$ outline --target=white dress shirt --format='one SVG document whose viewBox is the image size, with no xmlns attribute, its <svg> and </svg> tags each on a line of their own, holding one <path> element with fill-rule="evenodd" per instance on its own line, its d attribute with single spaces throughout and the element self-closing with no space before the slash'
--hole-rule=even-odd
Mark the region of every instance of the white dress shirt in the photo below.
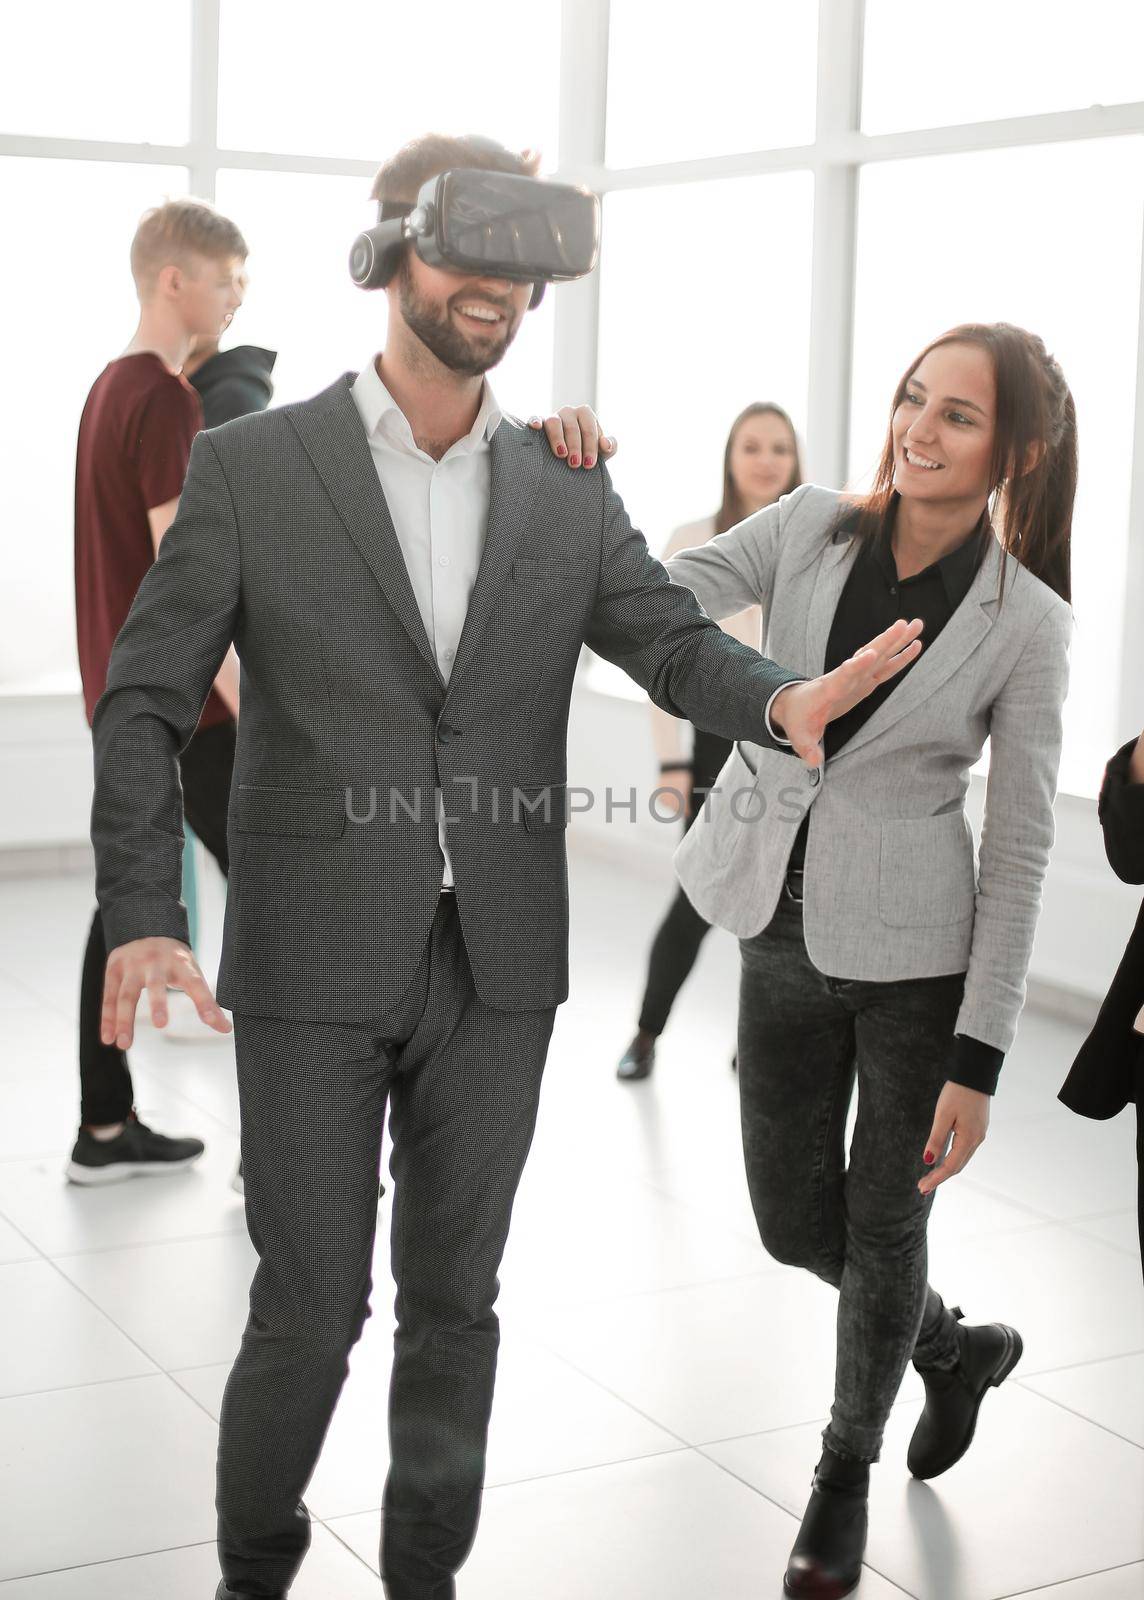
<svg viewBox="0 0 1144 1600">
<path fill-rule="evenodd" d="M 408 421 L 379 377 L 373 357 L 355 379 L 351 391 L 368 438 L 374 465 L 391 515 L 418 607 L 442 676 L 448 684 L 483 550 L 489 509 L 491 465 L 489 443 L 503 416 L 488 382 L 484 382 L 480 408 L 470 432 L 451 446 L 438 462 L 416 444 Z M 443 857 L 443 886 L 453 887 L 453 872 L 446 839 L 444 805 L 438 811 L 439 839 Z"/>
</svg>

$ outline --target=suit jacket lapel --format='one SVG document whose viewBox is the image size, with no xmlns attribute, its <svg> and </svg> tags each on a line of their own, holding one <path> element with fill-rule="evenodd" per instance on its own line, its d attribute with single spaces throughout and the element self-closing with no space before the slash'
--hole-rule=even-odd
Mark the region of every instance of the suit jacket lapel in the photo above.
<svg viewBox="0 0 1144 1600">
<path fill-rule="evenodd" d="M 851 568 L 852 539 L 844 538 L 827 544 L 819 561 L 807 615 L 806 648 L 807 673 L 811 677 L 821 676 L 825 670 L 825 658 L 830 630 L 842 591 Z"/>
<path fill-rule="evenodd" d="M 997 605 L 996 592 L 1000 574 L 1001 546 L 995 535 L 991 535 L 989 548 L 964 599 L 932 645 L 925 648 L 924 635 L 922 653 L 905 678 L 836 755 L 831 758 L 831 764 L 844 759 L 885 732 L 923 702 L 947 681 L 989 632 L 993 624 Z"/>
<path fill-rule="evenodd" d="M 382 491 L 362 421 L 350 391 L 355 375 L 347 373 L 307 404 L 291 409 L 287 413 L 347 530 L 385 594 L 386 599 L 413 642 L 443 684 L 433 647 L 426 633 L 385 496 Z"/>
<path fill-rule="evenodd" d="M 511 573 L 511 564 L 530 521 L 539 481 L 539 458 L 534 445 L 534 436 L 503 419 L 491 438 L 490 506 L 484 547 L 450 679 L 451 684 L 471 664 L 483 632 Z"/>
</svg>

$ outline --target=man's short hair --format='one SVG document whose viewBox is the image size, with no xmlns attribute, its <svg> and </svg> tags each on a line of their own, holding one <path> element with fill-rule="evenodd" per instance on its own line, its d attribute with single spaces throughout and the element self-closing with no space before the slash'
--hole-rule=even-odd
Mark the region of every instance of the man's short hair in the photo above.
<svg viewBox="0 0 1144 1600">
<path fill-rule="evenodd" d="M 529 151 L 520 153 L 489 148 L 480 138 L 429 133 L 411 140 L 377 170 L 371 189 L 371 199 L 413 204 L 423 183 L 443 172 L 458 167 L 534 176 L 541 160 L 539 152 Z"/>
<path fill-rule="evenodd" d="M 194 254 L 223 262 L 236 256 L 244 261 L 249 253 L 246 242 L 238 228 L 206 201 L 193 198 L 177 198 L 148 210 L 140 220 L 131 247 L 131 271 L 140 294 L 148 293 L 153 289 L 159 273 L 168 263 L 186 267 Z"/>
</svg>

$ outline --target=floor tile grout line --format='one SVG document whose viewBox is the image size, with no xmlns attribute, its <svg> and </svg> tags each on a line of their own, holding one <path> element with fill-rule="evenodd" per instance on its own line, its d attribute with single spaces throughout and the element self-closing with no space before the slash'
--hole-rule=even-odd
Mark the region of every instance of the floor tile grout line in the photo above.
<svg viewBox="0 0 1144 1600">
<path fill-rule="evenodd" d="M 31 1579 L 52 1576 L 67 1572 L 82 1571 L 101 1566 L 159 1555 L 214 1546 L 214 1540 L 193 1540 L 184 1544 L 132 1552 L 122 1555 L 99 1558 L 93 1561 L 75 1563 L 67 1566 L 45 1569 L 32 1573 L 15 1574 L 0 1580 L 0 1587 L 12 1582 L 25 1582 Z"/>
<path fill-rule="evenodd" d="M 1040 1391 L 1031 1389 L 1028 1385 L 1020 1380 L 1016 1380 L 1018 1386 L 1023 1388 L 1025 1392 L 1033 1394 L 1104 1433 L 1125 1443 L 1144 1454 L 1144 1447 L 1136 1441 L 1118 1432 L 1113 1428 L 1079 1411 L 1052 1395 L 1044 1394 Z"/>
<path fill-rule="evenodd" d="M 162 1368 L 154 1365 L 151 1371 L 140 1373 L 129 1373 L 101 1378 L 89 1378 L 77 1383 L 58 1385 L 54 1387 L 0 1394 L 0 1408 L 8 1401 L 15 1401 L 60 1394 L 68 1394 L 83 1390 L 108 1386 L 117 1383 L 136 1382 L 171 1375 L 164 1372 Z"/>
<path fill-rule="evenodd" d="M 333 1539 L 367 1570 L 380 1584 L 381 1580 L 376 1569 L 356 1550 L 324 1519 L 320 1518 L 312 1519 L 327 1531 Z"/>
<path fill-rule="evenodd" d="M 116 1328 L 121 1335 L 126 1340 L 148 1360 L 156 1366 L 160 1375 L 168 1376 L 162 1365 L 124 1328 L 102 1307 L 94 1299 L 83 1287 L 72 1280 L 52 1258 L 47 1258 L 53 1268 L 61 1278 L 86 1300 L 101 1317 L 105 1318 L 110 1325 Z"/>
<path fill-rule="evenodd" d="M 482 1494 L 495 1494 L 503 1490 L 526 1487 L 535 1483 L 542 1483 L 627 1466 L 638 1466 L 644 1462 L 660 1460 L 667 1457 L 699 1453 L 695 1447 L 682 1443 L 666 1448 L 654 1450 L 642 1455 L 625 1456 L 556 1469 L 527 1476 L 484 1483 Z M 315 1515 L 315 1519 L 327 1523 L 357 1517 L 377 1514 L 379 1507 L 371 1506 L 359 1510 L 332 1512 Z"/>
<path fill-rule="evenodd" d="M 1029 1597 L 1046 1596 L 1051 1600 L 1053 1592 L 1067 1585 L 1112 1573 L 1123 1571 L 1130 1571 L 1137 1567 L 1144 1569 L 1144 1561 L 1131 1561 L 1104 1568 L 1099 1568 L 1045 1585 L 1018 1591 L 1008 1591 L 1004 1595 L 995 1597 L 995 1600 L 1029 1600 Z"/>
<path fill-rule="evenodd" d="M 1034 1371 L 1021 1373 L 1016 1381 L 1023 1381 L 1033 1378 L 1047 1377 L 1055 1374 L 1074 1371 L 1115 1361 L 1129 1359 L 1144 1354 L 1144 1348 L 1140 1348 L 1065 1364 L 1050 1368 L 1041 1368 Z"/>
<path fill-rule="evenodd" d="M 47 1259 L 54 1261 L 68 1261 L 100 1256 L 120 1251 L 152 1249 L 222 1238 L 241 1237 L 249 1238 L 244 1226 L 187 1235 L 182 1234 L 151 1240 L 133 1240 L 103 1245 L 94 1245 L 82 1250 L 71 1250 L 46 1254 Z"/>
</svg>

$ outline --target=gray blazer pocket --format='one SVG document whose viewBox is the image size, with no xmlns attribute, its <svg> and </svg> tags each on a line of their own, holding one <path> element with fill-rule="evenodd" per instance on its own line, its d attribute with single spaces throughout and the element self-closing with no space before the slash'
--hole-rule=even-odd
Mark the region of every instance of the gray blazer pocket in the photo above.
<svg viewBox="0 0 1144 1600">
<path fill-rule="evenodd" d="M 235 797 L 234 824 L 238 832 L 288 836 L 334 838 L 343 835 L 346 819 L 345 795 L 342 790 L 297 790 L 240 784 Z"/>
<path fill-rule="evenodd" d="M 908 928 L 949 926 L 972 918 L 975 905 L 975 881 L 972 840 L 964 813 L 959 811 L 931 817 L 887 820 L 881 823 L 878 905 L 880 919 L 889 926 Z"/>
<path fill-rule="evenodd" d="M 516 558 L 512 564 L 513 577 L 519 581 L 562 579 L 572 579 L 583 577 L 587 570 L 587 561 L 582 558 L 555 559 L 549 558 Z"/>
</svg>

